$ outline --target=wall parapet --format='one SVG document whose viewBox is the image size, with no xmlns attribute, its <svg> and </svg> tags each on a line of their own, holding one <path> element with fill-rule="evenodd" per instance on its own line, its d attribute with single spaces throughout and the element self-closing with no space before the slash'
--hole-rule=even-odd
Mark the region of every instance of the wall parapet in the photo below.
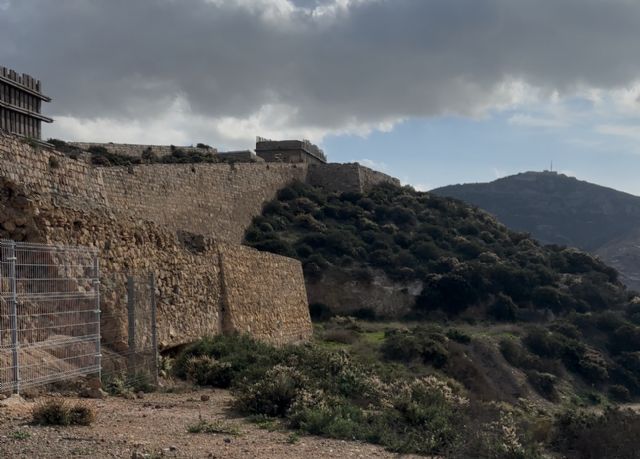
<svg viewBox="0 0 640 459">
<path fill-rule="evenodd" d="M 199 147 L 189 146 L 158 145 L 146 144 L 133 144 L 111 143 L 79 142 L 68 142 L 68 145 L 73 146 L 86 151 L 93 147 L 100 147 L 105 149 L 110 153 L 132 157 L 140 158 L 147 150 L 159 157 L 168 156 L 175 152 L 176 150 L 180 150 L 186 153 L 195 153 L 218 154 L 218 149 L 208 146 Z"/>
<path fill-rule="evenodd" d="M 345 164 L 332 163 L 326 164 L 248 162 L 204 164 L 147 164 L 125 167 L 94 167 L 83 159 L 76 160 L 49 148 L 31 145 L 18 137 L 0 132 L 0 176 L 6 177 L 35 192 L 47 195 L 59 205 L 82 210 L 108 207 L 114 213 L 150 221 L 174 231 L 182 230 L 240 244 L 253 218 L 261 214 L 263 205 L 276 197 L 278 191 L 296 181 L 306 182 L 336 192 L 354 191 L 365 192 L 378 183 L 400 183 L 397 179 L 355 163 Z"/>
</svg>

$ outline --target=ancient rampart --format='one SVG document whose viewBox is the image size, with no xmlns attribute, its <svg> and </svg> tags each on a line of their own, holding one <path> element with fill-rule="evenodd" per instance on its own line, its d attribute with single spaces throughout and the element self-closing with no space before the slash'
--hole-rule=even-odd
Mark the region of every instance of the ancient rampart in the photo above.
<svg viewBox="0 0 640 459">
<path fill-rule="evenodd" d="M 296 180 L 303 181 L 335 191 L 365 191 L 380 182 L 399 183 L 396 179 L 357 164 L 251 163 L 219 164 L 149 164 L 126 167 L 93 167 L 83 159 L 76 160 L 43 146 L 36 146 L 0 131 L 0 237 L 23 241 L 88 245 L 99 248 L 103 272 L 124 274 L 128 271 L 153 271 L 157 279 L 159 342 L 163 348 L 191 341 L 205 335 L 234 331 L 247 332 L 266 340 L 281 343 L 309 338 L 311 330 L 302 270 L 298 261 L 261 252 L 239 245 L 253 217 L 261 214 L 264 203 L 274 198 L 279 190 Z M 108 322 L 103 324 L 103 332 L 110 342 L 124 341 L 126 317 L 123 305 L 107 294 L 103 303 Z"/>
<path fill-rule="evenodd" d="M 118 171 L 109 171 L 105 184 L 102 171 L 53 151 L 32 147 L 15 137 L 0 134 L 0 237 L 35 242 L 88 245 L 99 248 L 102 272 L 124 277 L 126 272 L 152 271 L 155 275 L 157 288 L 159 345 L 165 348 L 192 341 L 203 336 L 226 332 L 249 332 L 262 339 L 279 344 L 308 339 L 312 331 L 299 261 L 256 251 L 247 247 L 218 241 L 206 236 L 190 235 L 176 229 L 178 225 L 163 225 L 140 214 L 142 208 L 130 207 L 126 201 L 116 201 L 110 187 L 115 186 L 133 186 L 137 181 L 117 181 Z M 102 303 L 105 320 L 102 325 L 105 341 L 126 346 L 126 307 L 106 290 Z M 234 175 L 229 165 L 217 165 L 227 172 L 218 188 L 220 200 L 233 187 Z M 192 172 L 187 168 L 182 177 L 179 172 L 186 168 L 177 167 L 175 172 L 187 182 Z M 203 209 L 194 206 L 190 211 L 194 216 Z M 130 191 L 138 199 L 149 195 Z M 193 187 L 193 195 L 186 194 L 184 205 L 197 191 Z M 167 171 L 167 177 L 172 166 L 156 166 Z M 179 195 L 178 179 L 172 192 Z M 209 167 L 199 166 L 200 172 L 211 171 Z M 168 193 L 157 188 L 161 196 Z M 119 203 L 111 205 L 110 198 Z M 216 213 L 209 217 L 214 222 Z"/>
<path fill-rule="evenodd" d="M 306 175 L 306 164 L 292 164 L 238 163 L 234 164 L 166 165 L 162 164 L 142 165 L 131 168 L 104 168 L 100 170 L 107 200 L 111 208 L 126 211 L 135 216 L 155 222 L 174 231 L 182 230 L 214 237 L 221 240 L 240 243 L 253 217 L 260 214 L 264 203 L 274 198 L 278 190 L 295 180 L 305 181 Z"/>
<path fill-rule="evenodd" d="M 176 150 L 180 150 L 186 153 L 206 153 L 213 154 L 217 153 L 217 149 L 212 147 L 175 146 L 167 145 L 133 144 L 109 143 L 73 142 L 69 142 L 68 145 L 77 147 L 83 150 L 88 150 L 93 147 L 98 147 L 103 148 L 109 152 L 115 154 L 133 157 L 140 157 L 147 151 L 152 153 L 159 157 L 171 155 Z"/>
<path fill-rule="evenodd" d="M 350 191 L 355 192 L 363 192 L 367 191 L 377 184 L 382 183 L 392 183 L 400 186 L 400 181 L 397 179 L 388 175 L 363 166 L 357 163 L 342 164 L 338 163 L 329 163 L 321 165 L 309 165 L 308 175 L 307 180 L 309 184 L 325 188 L 326 190 L 340 192 Z"/>
</svg>

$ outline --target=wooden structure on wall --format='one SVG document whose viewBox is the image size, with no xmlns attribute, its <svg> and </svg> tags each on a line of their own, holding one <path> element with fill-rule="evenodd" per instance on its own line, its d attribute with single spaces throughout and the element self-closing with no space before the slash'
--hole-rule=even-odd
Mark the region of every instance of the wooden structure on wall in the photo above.
<svg viewBox="0 0 640 459">
<path fill-rule="evenodd" d="M 41 102 L 48 102 L 52 100 L 41 92 L 41 82 L 26 74 L 20 74 L 7 68 L 0 66 L 0 129 L 15 134 L 37 140 L 41 140 L 41 122 L 51 123 L 53 120 L 41 114 Z"/>
</svg>

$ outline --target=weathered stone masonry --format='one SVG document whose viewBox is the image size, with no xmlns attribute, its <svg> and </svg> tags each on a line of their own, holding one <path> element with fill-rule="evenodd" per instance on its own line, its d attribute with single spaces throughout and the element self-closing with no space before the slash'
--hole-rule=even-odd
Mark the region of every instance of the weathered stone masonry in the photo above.
<svg viewBox="0 0 640 459">
<path fill-rule="evenodd" d="M 138 217 L 152 221 L 175 231 L 184 230 L 239 244 L 253 217 L 260 214 L 264 202 L 274 198 L 278 190 L 295 180 L 306 180 L 306 164 L 292 164 L 238 163 L 234 164 L 169 165 L 159 164 L 137 166 L 132 168 L 104 168 L 100 170 L 109 207 L 126 211 Z"/>
<path fill-rule="evenodd" d="M 322 187 L 329 191 L 342 192 L 348 191 L 357 192 L 363 192 L 367 191 L 379 183 L 392 183 L 400 186 L 400 181 L 383 173 L 364 167 L 357 163 L 344 164 L 334 163 L 319 165 L 310 165 L 309 167 L 307 180 L 309 184 Z"/>
<path fill-rule="evenodd" d="M 41 147 L 34 148 L 17 137 L 0 132 L 0 179 L 3 192 L 0 196 L 0 237 L 37 242 L 90 245 L 100 249 L 102 271 L 123 277 L 126 271 L 153 271 L 157 279 L 159 342 L 164 348 L 194 340 L 204 335 L 235 331 L 248 332 L 262 339 L 276 343 L 304 340 L 310 336 L 311 329 L 302 270 L 298 261 L 261 252 L 239 245 L 253 217 L 261 214 L 264 203 L 274 198 L 278 190 L 298 179 L 334 191 L 365 191 L 377 183 L 398 180 L 356 164 L 258 163 L 215 164 L 154 164 L 129 167 L 97 168 L 82 160 L 73 160 L 58 152 Z M 102 325 L 106 341 L 125 344 L 126 314 L 121 304 L 106 292 L 103 305 L 108 322 Z"/>
<path fill-rule="evenodd" d="M 201 336 L 233 331 L 250 332 L 257 337 L 277 344 L 308 339 L 311 329 L 303 279 L 298 261 L 270 254 L 204 237 L 202 247 L 196 251 L 182 243 L 175 231 L 146 219 L 133 210 L 114 208 L 110 203 L 102 171 L 53 151 L 35 150 L 15 137 L 0 134 L 0 175 L 3 192 L 0 196 L 0 237 L 37 242 L 87 245 L 99 248 L 102 271 L 123 278 L 127 271 L 153 271 L 157 280 L 159 344 L 165 348 L 195 340 Z M 123 304 L 104 291 L 103 309 L 106 320 L 102 325 L 104 341 L 126 346 L 126 315 Z M 249 322 L 255 323 L 256 327 L 247 328 Z M 223 285 L 229 286 L 226 294 Z"/>
<path fill-rule="evenodd" d="M 69 142 L 69 145 L 78 147 L 83 150 L 87 150 L 92 147 L 102 147 L 111 153 L 133 157 L 141 157 L 145 151 L 150 151 L 159 157 L 170 155 L 177 149 L 181 150 L 187 153 L 199 153 L 216 154 L 218 149 L 211 147 L 205 148 L 201 148 L 190 146 L 180 146 L 160 145 L 136 144 L 102 143 L 78 142 Z"/>
</svg>

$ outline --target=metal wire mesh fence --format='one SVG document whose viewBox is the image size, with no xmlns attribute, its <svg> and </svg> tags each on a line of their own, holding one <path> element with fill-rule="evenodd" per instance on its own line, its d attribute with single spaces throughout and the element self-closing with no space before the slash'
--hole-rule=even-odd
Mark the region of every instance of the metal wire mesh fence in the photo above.
<svg viewBox="0 0 640 459">
<path fill-rule="evenodd" d="M 105 388 L 113 392 L 125 390 L 148 390 L 157 384 L 158 364 L 156 322 L 155 282 L 152 275 L 144 274 L 108 274 L 102 277 L 102 295 L 104 305 L 101 319 L 105 328 L 103 335 L 102 381 Z"/>
<path fill-rule="evenodd" d="M 98 257 L 95 250 L 81 247 L 51 246 L 0 240 L 0 392 L 10 391 L 17 392 L 21 389 L 69 379 L 79 376 L 100 373 L 100 310 Z"/>
<path fill-rule="evenodd" d="M 22 389 L 93 375 L 101 378 L 106 389 L 122 390 L 126 389 L 145 390 L 157 385 L 157 356 L 155 281 L 151 275 L 128 275 L 119 273 L 100 276 L 97 250 L 82 247 L 54 246 L 0 240 L 0 392 L 18 392 Z"/>
</svg>

